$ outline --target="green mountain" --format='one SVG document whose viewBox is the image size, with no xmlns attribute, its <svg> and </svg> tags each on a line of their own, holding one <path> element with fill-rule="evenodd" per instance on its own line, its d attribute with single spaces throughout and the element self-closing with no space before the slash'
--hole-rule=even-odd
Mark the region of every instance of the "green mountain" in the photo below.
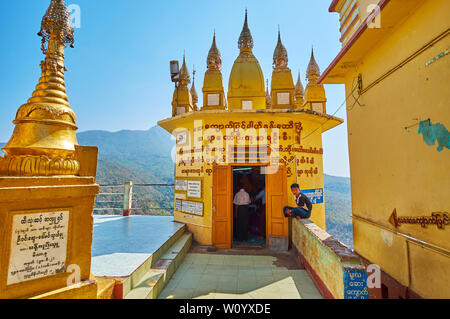
<svg viewBox="0 0 450 319">
<path fill-rule="evenodd" d="M 169 215 L 173 213 L 172 209 L 174 194 L 172 186 L 162 187 L 153 187 L 137 186 L 141 184 L 165 184 L 170 185 L 174 183 L 174 165 L 171 155 L 175 142 L 167 132 L 160 127 L 156 126 L 147 131 L 135 131 L 125 130 L 117 132 L 95 131 L 82 132 L 77 134 L 79 145 L 99 146 L 97 182 L 101 185 L 117 185 L 113 187 L 102 187 L 101 193 L 105 194 L 118 193 L 113 195 L 101 195 L 97 197 L 96 208 L 96 214 L 122 214 L 122 197 L 119 193 L 123 191 L 122 185 L 129 180 L 135 184 L 133 191 L 133 214 Z M 328 232 L 351 248 L 353 247 L 352 240 L 352 230 L 350 184 L 350 179 L 348 178 L 325 175 L 325 200 Z"/>
</svg>

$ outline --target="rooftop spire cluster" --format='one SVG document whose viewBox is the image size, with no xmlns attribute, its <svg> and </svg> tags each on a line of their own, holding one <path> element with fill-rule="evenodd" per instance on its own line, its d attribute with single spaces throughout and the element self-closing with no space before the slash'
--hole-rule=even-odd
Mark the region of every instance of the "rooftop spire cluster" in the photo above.
<svg viewBox="0 0 450 319">
<path fill-rule="evenodd" d="M 320 76 L 320 70 L 312 51 L 307 71 L 308 82 L 305 90 L 299 75 L 295 84 L 291 72 L 288 66 L 288 52 L 282 41 L 280 27 L 278 25 L 278 39 L 273 55 L 273 71 L 271 81 L 271 88 L 266 82 L 260 65 L 252 51 L 254 44 L 248 21 L 248 11 L 246 10 L 243 28 L 238 41 L 240 52 L 234 63 L 230 74 L 227 99 L 224 92 L 221 69 L 222 65 L 222 58 L 216 42 L 216 32 L 214 31 L 213 40 L 207 58 L 207 64 L 202 91 L 203 95 L 203 105 L 202 110 L 220 109 L 239 110 L 250 110 L 271 108 L 276 109 L 288 109 L 311 108 L 315 105 L 317 110 L 322 109 L 317 106 L 326 101 L 323 85 L 318 84 L 316 77 Z M 193 83 L 189 92 L 184 92 L 186 108 L 182 111 L 197 110 L 198 95 L 195 88 L 195 83 Z M 190 77 L 184 56 L 179 78 L 181 88 L 187 87 L 190 82 Z M 181 90 L 173 97 L 179 100 Z M 174 107 L 174 114 L 178 114 Z M 175 101 L 172 105 L 178 105 Z"/>
</svg>

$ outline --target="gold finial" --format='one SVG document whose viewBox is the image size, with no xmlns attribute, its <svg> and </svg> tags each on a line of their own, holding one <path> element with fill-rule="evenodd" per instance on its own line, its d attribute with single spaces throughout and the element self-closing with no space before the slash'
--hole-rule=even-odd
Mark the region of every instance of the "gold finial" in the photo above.
<svg viewBox="0 0 450 319">
<path fill-rule="evenodd" d="M 70 108 L 65 87 L 64 74 L 66 70 L 64 62 L 64 54 L 65 44 L 73 44 L 74 38 L 72 23 L 64 0 L 51 0 L 50 5 L 42 20 L 41 27 L 39 34 L 42 38 L 42 48 L 45 55 L 45 60 L 41 62 L 41 77 L 37 86 L 28 102 L 20 107 L 14 120 L 15 128 L 11 138 L 3 149 L 6 155 L 4 158 L 0 158 L 0 175 L 23 176 L 78 175 L 81 166 L 75 157 L 75 147 L 78 143 L 75 133 L 77 129 L 75 112 Z M 44 46 L 48 42 L 47 48 Z"/>
<path fill-rule="evenodd" d="M 191 83 L 190 75 L 188 69 L 186 65 L 185 57 L 185 53 L 183 56 L 183 63 L 181 68 L 179 78 L 180 76 L 180 85 L 183 86 L 181 87 L 186 86 Z"/>
<path fill-rule="evenodd" d="M 304 89 L 303 85 L 301 81 L 300 72 L 300 70 L 299 69 L 298 77 L 295 89 L 295 95 L 301 95 L 299 94 L 303 95 L 304 93 Z"/>
<path fill-rule="evenodd" d="M 191 93 L 192 99 L 194 105 L 194 109 L 196 110 L 198 109 L 197 105 L 198 101 L 198 95 L 195 86 L 195 73 L 196 75 L 195 65 L 193 68 L 193 79 L 191 88 L 190 93 Z"/>
<path fill-rule="evenodd" d="M 280 28 L 278 25 L 278 42 L 274 52 L 273 59 L 273 67 L 275 68 L 286 67 L 288 63 L 288 54 L 286 49 L 282 43 L 281 39 L 281 35 Z"/>
<path fill-rule="evenodd" d="M 222 66 L 222 61 L 221 54 L 216 44 L 216 35 L 214 30 L 214 33 L 213 42 L 208 55 L 207 60 L 207 68 L 211 70 L 220 70 Z"/>
<path fill-rule="evenodd" d="M 266 108 L 270 108 L 271 106 L 271 97 L 269 91 L 269 81 L 267 78 L 266 83 Z"/>
<path fill-rule="evenodd" d="M 248 17 L 247 10 L 246 8 L 244 26 L 238 41 L 238 47 L 241 51 L 242 52 L 247 51 L 251 51 L 252 50 L 254 45 L 252 36 L 250 30 L 248 26 Z"/>
<path fill-rule="evenodd" d="M 310 76 L 315 76 L 319 77 L 320 75 L 320 69 L 315 59 L 314 54 L 314 50 L 312 47 L 311 58 L 308 66 L 306 76 L 307 74 L 307 78 L 310 78 Z"/>
<path fill-rule="evenodd" d="M 42 37 L 43 45 L 46 41 L 48 42 L 52 36 L 60 43 L 65 44 L 70 44 L 71 47 L 73 47 L 74 41 L 74 31 L 72 21 L 68 10 L 65 4 L 64 0 L 52 0 L 49 7 L 41 22 L 41 29 L 38 35 Z"/>
</svg>

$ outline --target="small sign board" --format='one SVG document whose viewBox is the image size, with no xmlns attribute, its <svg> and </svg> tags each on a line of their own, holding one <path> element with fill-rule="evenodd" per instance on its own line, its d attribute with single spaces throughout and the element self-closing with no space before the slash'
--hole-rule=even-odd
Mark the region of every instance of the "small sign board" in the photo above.
<svg viewBox="0 0 450 319">
<path fill-rule="evenodd" d="M 202 216 L 203 216 L 203 203 L 197 202 L 198 203 L 194 203 L 196 204 L 195 215 Z"/>
<path fill-rule="evenodd" d="M 178 199 L 176 199 L 175 204 L 175 210 L 178 211 L 182 211 L 182 200 Z"/>
<path fill-rule="evenodd" d="M 182 210 L 180 210 L 184 213 L 188 213 L 188 202 L 186 201 L 182 201 Z"/>
<path fill-rule="evenodd" d="M 201 181 L 188 181 L 187 191 L 187 195 L 188 197 L 197 198 L 201 198 Z"/>
<path fill-rule="evenodd" d="M 369 299 L 369 293 L 367 283 L 367 275 L 364 269 L 344 268 L 344 299 Z"/>
<path fill-rule="evenodd" d="M 324 192 L 322 188 L 318 189 L 302 190 L 301 189 L 301 193 L 305 194 L 308 197 L 312 204 L 320 204 L 324 202 Z"/>
<path fill-rule="evenodd" d="M 175 190 L 180 191 L 186 191 L 187 189 L 187 181 L 185 180 L 176 180 L 175 183 Z"/>
</svg>

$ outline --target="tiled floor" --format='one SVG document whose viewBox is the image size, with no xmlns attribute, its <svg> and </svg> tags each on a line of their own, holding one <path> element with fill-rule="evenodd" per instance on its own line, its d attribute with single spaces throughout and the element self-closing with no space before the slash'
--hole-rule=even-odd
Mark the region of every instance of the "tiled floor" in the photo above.
<svg viewBox="0 0 450 319">
<path fill-rule="evenodd" d="M 207 299 L 321 299 L 322 297 L 305 270 L 301 269 L 290 270 L 284 267 L 273 265 L 277 258 L 270 256 L 254 256 L 206 254 L 189 253 L 159 297 L 161 299 L 190 299 L 194 298 Z"/>
</svg>

